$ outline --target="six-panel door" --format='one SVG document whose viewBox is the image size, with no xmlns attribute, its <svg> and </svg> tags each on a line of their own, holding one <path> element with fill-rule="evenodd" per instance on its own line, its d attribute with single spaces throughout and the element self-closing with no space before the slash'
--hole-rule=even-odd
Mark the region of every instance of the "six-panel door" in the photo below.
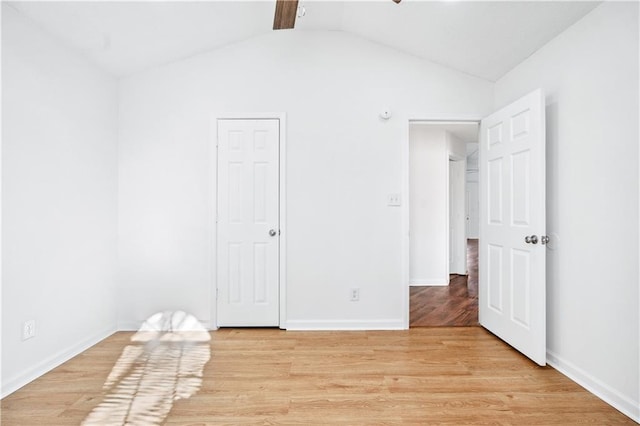
<svg viewBox="0 0 640 426">
<path fill-rule="evenodd" d="M 279 151 L 279 119 L 242 120 L 241 119 L 218 120 L 217 187 L 217 295 L 217 326 L 279 326 L 279 321 Z"/>
<path fill-rule="evenodd" d="M 539 89 L 481 121 L 480 150 L 480 189 L 479 290 L 479 318 L 482 325 L 540 365 L 546 365 L 546 289 L 545 270 L 546 248 L 541 242 L 545 232 L 545 148 L 544 97 Z"/>
</svg>

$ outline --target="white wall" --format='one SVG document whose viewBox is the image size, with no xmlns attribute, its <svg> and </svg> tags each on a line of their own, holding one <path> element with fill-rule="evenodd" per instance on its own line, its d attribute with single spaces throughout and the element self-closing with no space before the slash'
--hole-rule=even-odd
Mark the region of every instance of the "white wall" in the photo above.
<svg viewBox="0 0 640 426">
<path fill-rule="evenodd" d="M 446 131 L 434 128 L 425 123 L 411 123 L 409 133 L 409 156 L 410 236 L 409 285 L 449 285 L 448 247 L 448 210 L 447 206 L 448 194 L 448 155 Z"/>
<path fill-rule="evenodd" d="M 410 200 L 409 217 L 410 240 L 409 257 L 409 285 L 448 285 L 449 281 L 451 249 L 466 252 L 466 246 L 463 241 L 464 237 L 464 172 L 455 188 L 460 198 L 459 237 L 458 245 L 450 243 L 450 195 L 452 187 L 450 181 L 449 158 L 459 159 L 462 166 L 462 172 L 465 168 L 466 145 L 441 125 L 434 125 L 427 122 L 413 122 L 409 128 L 409 196 Z M 462 255 L 462 265 L 451 273 L 465 273 L 466 265 L 466 255 Z"/>
<path fill-rule="evenodd" d="M 2 342 L 2 396 L 12 391 L 111 333 L 117 324 L 115 314 L 117 139 L 117 97 L 116 81 L 87 63 L 79 56 L 62 47 L 30 24 L 4 3 L 2 7 Z M 22 323 L 31 319 L 36 320 L 36 337 L 26 341 L 21 340 Z"/>
<path fill-rule="evenodd" d="M 639 80 L 638 65 L 638 4 L 610 2 L 602 5 L 517 67 L 496 83 L 495 108 L 500 107 L 540 86 L 546 91 L 547 153 L 547 231 L 551 235 L 553 250 L 548 250 L 547 294 L 548 354 L 550 363 L 640 422 L 639 393 L 639 343 L 638 196 L 639 192 L 638 159 Z"/>
<path fill-rule="evenodd" d="M 1 180 L 2 172 L 2 152 L 1 133 L 0 136 L 0 309 L 2 306 L 2 278 L 3 274 L 2 263 L 2 188 Z M 1 335 L 0 338 L 0 398 L 2 398 L 4 394 L 2 390 L 3 377 L 2 368 L 2 346 Z M 0 60 L 0 101 L 2 98 L 2 76 L 1 57 Z M 2 116 L 1 112 L 2 108 L 0 104 L 0 132 L 2 128 Z M 2 313 L 0 310 L 0 332 L 2 329 Z M 0 4 L 0 23 L 2 18 L 2 8 Z M 0 28 L 0 42 L 2 37 Z"/>
<path fill-rule="evenodd" d="M 403 298 L 401 209 L 387 206 L 387 194 L 401 192 L 402 178 L 401 144 L 410 113 L 483 115 L 490 111 L 493 93 L 491 83 L 464 75 L 341 32 L 275 32 L 123 79 L 120 86 L 119 202 L 119 251 L 121 271 L 119 326 L 133 329 L 151 313 L 165 309 L 182 309 L 207 322 L 213 315 L 210 246 L 210 214 L 214 196 L 209 184 L 209 152 L 211 112 L 287 112 L 287 206 L 288 228 L 287 312 L 289 328 L 313 328 L 402 327 Z M 395 115 L 388 121 L 381 120 L 377 113 L 388 105 Z M 360 302 L 349 302 L 349 288 L 360 287 Z"/>
<path fill-rule="evenodd" d="M 449 158 L 453 158 L 457 160 L 465 160 L 467 151 L 466 147 L 466 143 L 464 142 L 449 131 L 446 131 L 445 135 L 446 143 L 447 151 L 448 149 Z M 466 161 L 465 163 L 465 169 L 466 167 Z"/>
<path fill-rule="evenodd" d="M 448 186 L 449 188 L 448 206 L 449 204 L 448 218 L 449 238 L 448 242 L 449 250 L 449 274 L 467 274 L 466 261 L 466 251 L 465 188 L 466 155 L 467 151 L 466 144 L 452 133 L 447 131 L 445 136 L 447 143 L 449 160 L 455 160 L 449 162 Z"/>
</svg>

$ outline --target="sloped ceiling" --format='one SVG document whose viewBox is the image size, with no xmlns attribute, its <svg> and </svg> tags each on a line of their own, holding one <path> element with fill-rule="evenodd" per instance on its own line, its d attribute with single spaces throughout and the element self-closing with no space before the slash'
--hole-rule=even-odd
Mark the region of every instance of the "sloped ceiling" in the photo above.
<svg viewBox="0 0 640 426">
<path fill-rule="evenodd" d="M 306 15 L 298 20 L 295 29 L 286 31 L 327 30 L 345 31 L 486 80 L 495 81 L 550 40 L 597 6 L 599 2 L 547 2 L 541 1 L 515 2 L 416 1 L 404 0 L 398 5 L 390 0 L 370 1 L 303 1 L 299 3 L 306 8 Z M 66 44 L 79 50 L 90 60 L 117 76 L 123 76 L 272 31 L 275 0 L 259 1 L 82 2 L 12 2 L 6 3 Z"/>
</svg>

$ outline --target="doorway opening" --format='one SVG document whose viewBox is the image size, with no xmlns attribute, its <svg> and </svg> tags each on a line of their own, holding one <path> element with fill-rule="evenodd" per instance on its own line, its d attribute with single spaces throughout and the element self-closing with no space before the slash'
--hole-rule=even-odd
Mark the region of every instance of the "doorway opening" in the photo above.
<svg viewBox="0 0 640 426">
<path fill-rule="evenodd" d="M 541 366 L 546 364 L 546 250 L 551 242 L 546 233 L 545 160 L 545 98 L 541 89 L 537 89 L 485 117 L 475 118 L 454 118 L 445 123 L 423 118 L 409 118 L 403 146 L 403 192 L 409 200 L 403 211 L 403 312 L 406 325 L 410 327 L 410 285 L 448 285 L 449 277 L 442 274 L 450 264 L 440 262 L 443 251 L 448 257 L 448 247 L 436 238 L 448 240 L 449 230 L 438 217 L 448 220 L 449 203 L 440 198 L 437 202 L 420 199 L 420 192 L 414 193 L 416 185 L 434 182 L 417 178 L 426 170 L 448 176 L 442 164 L 448 163 L 450 151 L 460 147 L 440 125 L 475 123 L 474 134 L 479 142 L 478 172 L 479 178 L 478 300 L 479 324 Z M 426 166 L 415 167 L 423 147 L 439 152 L 440 157 L 423 155 L 436 160 Z M 420 225 L 416 219 L 429 224 L 431 231 L 438 231 L 429 239 L 421 238 Z M 428 132 L 441 134 L 439 144 L 420 143 Z M 427 264 L 436 278 L 432 282 L 419 276 Z M 434 194 L 441 193 L 448 194 L 448 188 L 436 183 Z M 424 220 L 424 215 L 433 213 L 436 226 Z M 429 256 L 419 253 L 421 245 L 427 247 Z"/>
<path fill-rule="evenodd" d="M 478 145 L 479 121 L 411 121 L 409 129 L 409 326 L 478 326 Z"/>
</svg>

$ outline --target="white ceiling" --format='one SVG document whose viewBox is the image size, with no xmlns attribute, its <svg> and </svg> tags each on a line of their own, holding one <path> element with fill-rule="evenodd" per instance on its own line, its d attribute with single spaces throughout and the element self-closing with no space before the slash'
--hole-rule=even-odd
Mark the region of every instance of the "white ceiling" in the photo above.
<svg viewBox="0 0 640 426">
<path fill-rule="evenodd" d="M 306 10 L 306 16 L 299 18 L 293 31 L 318 30 L 339 30 L 355 34 L 365 38 L 490 81 L 496 80 L 595 7 L 600 2 L 554 1 L 505 2 L 463 1 L 432 1 L 404 0 L 398 5 L 389 0 L 367 1 L 301 1 Z M 9 4 L 67 45 L 82 51 L 90 60 L 119 77 L 272 31 L 275 0 L 258 1 L 196 1 L 95 2 L 91 1 L 47 2 L 16 1 Z"/>
</svg>

